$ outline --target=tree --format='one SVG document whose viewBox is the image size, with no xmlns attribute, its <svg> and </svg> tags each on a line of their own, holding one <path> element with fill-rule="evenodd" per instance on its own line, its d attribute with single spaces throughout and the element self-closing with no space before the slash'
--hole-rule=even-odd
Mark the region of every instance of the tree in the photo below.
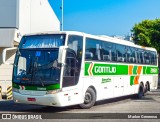
<svg viewBox="0 0 160 122">
<path fill-rule="evenodd" d="M 131 31 L 133 34 L 133 39 L 135 42 L 135 43 L 143 46 L 147 46 L 151 47 L 156 48 L 156 49 L 160 55 L 160 19 L 156 19 L 154 20 L 144 20 L 141 22 L 137 24 L 135 24 Z"/>
</svg>

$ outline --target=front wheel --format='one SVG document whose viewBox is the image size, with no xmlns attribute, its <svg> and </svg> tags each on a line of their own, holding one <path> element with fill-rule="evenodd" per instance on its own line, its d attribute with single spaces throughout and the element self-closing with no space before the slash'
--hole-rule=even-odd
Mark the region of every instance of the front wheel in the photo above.
<svg viewBox="0 0 160 122">
<path fill-rule="evenodd" d="M 88 88 L 85 94 L 84 103 L 79 105 L 81 108 L 85 109 L 90 108 L 95 104 L 96 100 L 96 95 L 95 91 L 91 88 Z"/>
</svg>

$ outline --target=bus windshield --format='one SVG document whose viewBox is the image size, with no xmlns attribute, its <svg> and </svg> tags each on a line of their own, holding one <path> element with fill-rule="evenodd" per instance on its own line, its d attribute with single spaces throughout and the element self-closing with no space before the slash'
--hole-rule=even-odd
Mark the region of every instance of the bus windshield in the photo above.
<svg viewBox="0 0 160 122">
<path fill-rule="evenodd" d="M 61 69 L 60 65 L 57 60 L 58 56 L 59 46 L 65 45 L 64 44 L 64 40 L 65 42 L 64 36 L 62 39 L 62 35 L 53 35 L 49 36 L 45 35 L 47 36 L 37 36 L 24 37 L 21 42 L 18 50 L 16 55 L 14 69 L 13 78 L 13 82 L 20 84 L 43 86 L 55 84 L 58 84 L 60 81 L 60 75 Z"/>
</svg>

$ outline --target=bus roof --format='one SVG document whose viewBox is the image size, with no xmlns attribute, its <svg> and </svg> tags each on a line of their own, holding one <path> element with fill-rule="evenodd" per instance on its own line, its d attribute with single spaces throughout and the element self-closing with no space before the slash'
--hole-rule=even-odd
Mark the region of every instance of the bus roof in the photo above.
<svg viewBox="0 0 160 122">
<path fill-rule="evenodd" d="M 91 38 L 104 41 L 115 43 L 124 45 L 129 46 L 135 47 L 136 48 L 140 48 L 148 50 L 155 51 L 157 52 L 155 48 L 148 47 L 137 45 L 135 43 L 125 40 L 112 37 L 103 35 L 96 35 L 88 34 L 83 32 L 73 31 L 45 31 L 47 32 L 43 32 L 35 33 L 27 34 L 24 36 L 39 35 L 54 34 L 61 34 L 74 35 L 85 36 L 87 38 Z"/>
</svg>

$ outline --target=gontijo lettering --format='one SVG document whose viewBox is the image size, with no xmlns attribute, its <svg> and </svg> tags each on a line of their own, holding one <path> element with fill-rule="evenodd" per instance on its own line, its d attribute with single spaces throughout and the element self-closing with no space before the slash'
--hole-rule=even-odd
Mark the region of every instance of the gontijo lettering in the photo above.
<svg viewBox="0 0 160 122">
<path fill-rule="evenodd" d="M 94 70 L 95 68 L 95 73 L 116 73 L 116 67 L 112 67 L 104 66 L 95 66 Z"/>
</svg>

